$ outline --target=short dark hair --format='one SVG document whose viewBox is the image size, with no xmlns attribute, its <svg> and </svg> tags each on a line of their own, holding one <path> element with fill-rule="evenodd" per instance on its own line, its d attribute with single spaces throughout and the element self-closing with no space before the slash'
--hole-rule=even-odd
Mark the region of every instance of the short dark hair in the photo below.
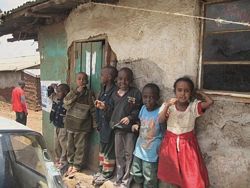
<svg viewBox="0 0 250 188">
<path fill-rule="evenodd" d="M 160 88 L 158 87 L 159 86 L 153 83 L 149 83 L 144 86 L 142 91 L 147 88 L 153 89 L 152 90 L 159 98 L 160 94 Z"/>
<path fill-rule="evenodd" d="M 63 84 L 59 84 L 58 87 L 62 87 L 61 88 L 64 94 L 65 92 L 65 94 L 69 93 L 70 89 L 71 88 L 67 85 L 69 84 L 61 83 Z"/>
<path fill-rule="evenodd" d="M 128 76 L 130 79 L 130 81 L 133 81 L 133 72 L 130 68 L 126 67 L 124 67 L 120 69 L 119 72 L 124 71 L 128 74 Z"/>
<path fill-rule="evenodd" d="M 115 67 L 111 66 L 107 66 L 103 67 L 103 69 L 107 69 L 112 78 L 113 81 L 116 77 L 117 77 L 118 73 L 117 69 Z"/>
<path fill-rule="evenodd" d="M 25 86 L 25 82 L 23 80 L 19 80 L 18 83 L 19 86 Z"/>
<path fill-rule="evenodd" d="M 86 72 L 81 72 L 83 71 L 79 72 L 78 71 L 77 75 L 81 75 L 79 74 L 85 75 L 88 79 L 88 76 Z"/>
<path fill-rule="evenodd" d="M 187 82 L 189 84 L 191 92 L 195 91 L 194 90 L 194 84 L 192 80 L 187 76 L 185 76 L 178 78 L 174 83 L 174 87 L 173 85 L 174 89 L 174 93 L 175 92 L 177 83 L 181 81 Z"/>
</svg>

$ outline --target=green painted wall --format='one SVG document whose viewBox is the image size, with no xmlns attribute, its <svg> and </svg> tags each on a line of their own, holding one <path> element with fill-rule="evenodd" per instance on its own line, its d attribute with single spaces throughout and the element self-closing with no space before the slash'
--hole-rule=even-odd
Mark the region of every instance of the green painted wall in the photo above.
<svg viewBox="0 0 250 188">
<path fill-rule="evenodd" d="M 41 57 L 41 81 L 56 81 L 60 80 L 62 83 L 66 83 L 67 77 L 68 64 L 67 45 L 67 37 L 64 28 L 64 24 L 56 24 L 58 25 L 49 26 L 42 28 L 39 33 L 39 49 Z M 100 89 L 100 73 L 103 61 L 103 42 L 92 42 L 90 50 L 91 52 L 96 54 L 96 64 L 94 73 L 91 77 L 91 86 L 94 91 L 98 93 Z M 42 131 L 48 146 L 49 151 L 53 154 L 54 146 L 54 127 L 49 121 L 49 113 L 43 110 L 42 115 Z M 89 151 L 89 168 L 96 169 L 98 165 L 98 159 L 99 137 L 98 132 L 94 131 L 91 137 Z M 75 74 L 80 71 L 84 71 L 86 70 L 82 67 L 86 67 L 86 58 L 75 64 L 81 67 L 73 69 L 74 73 L 69 75 L 72 75 L 71 82 L 72 80 L 71 87 L 75 86 Z"/>
<path fill-rule="evenodd" d="M 57 24 L 55 25 L 46 27 L 41 29 L 39 33 L 39 49 L 41 57 L 41 81 L 55 81 L 59 80 L 63 83 L 66 83 L 68 65 L 67 48 L 67 43 L 66 39 L 67 39 L 63 24 Z M 43 110 L 42 117 L 42 131 L 50 151 L 53 151 L 54 139 L 54 129 L 53 125 L 49 123 L 49 113 Z"/>
</svg>

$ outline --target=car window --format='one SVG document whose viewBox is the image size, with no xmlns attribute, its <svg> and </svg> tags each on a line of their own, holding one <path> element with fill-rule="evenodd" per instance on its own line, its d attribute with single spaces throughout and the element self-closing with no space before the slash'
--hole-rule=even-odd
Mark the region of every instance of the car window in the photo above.
<svg viewBox="0 0 250 188">
<path fill-rule="evenodd" d="M 43 149 L 34 135 L 23 135 L 13 134 L 15 135 L 10 135 L 10 138 L 12 146 L 16 161 L 22 165 L 23 165 L 31 169 L 44 176 L 46 175 L 45 173 L 44 164 L 42 163 L 43 159 Z"/>
</svg>

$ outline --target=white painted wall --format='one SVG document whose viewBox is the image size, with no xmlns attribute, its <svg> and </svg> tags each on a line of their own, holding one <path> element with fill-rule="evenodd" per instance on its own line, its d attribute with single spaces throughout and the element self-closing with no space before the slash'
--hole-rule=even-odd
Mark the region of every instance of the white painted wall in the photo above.
<svg viewBox="0 0 250 188">
<path fill-rule="evenodd" d="M 198 74 L 199 45 L 200 31 L 199 21 L 194 19 L 153 13 L 142 12 L 131 10 L 98 6 L 89 6 L 83 5 L 72 11 L 65 23 L 65 27 L 67 35 L 67 45 L 69 46 L 74 40 L 85 40 L 91 37 L 102 34 L 106 34 L 112 50 L 116 53 L 118 60 L 118 67 L 127 66 L 131 67 L 135 74 L 137 86 L 141 88 L 148 82 L 155 82 L 161 87 L 163 99 L 173 95 L 172 86 L 175 80 L 179 77 L 185 75 L 190 75 L 196 82 Z M 212 188 L 250 188 L 250 104 L 231 102 L 225 102 L 222 96 L 221 100 L 216 101 L 213 107 L 206 112 L 204 116 L 199 119 L 197 123 L 197 134 L 200 144 L 208 169 Z M 120 0 L 118 5 L 122 5 L 157 10 L 182 13 L 192 15 L 199 15 L 200 9 L 198 5 L 198 0 L 142 0 L 138 1 L 134 0 Z M 130 62 L 128 65 L 123 62 Z"/>
</svg>

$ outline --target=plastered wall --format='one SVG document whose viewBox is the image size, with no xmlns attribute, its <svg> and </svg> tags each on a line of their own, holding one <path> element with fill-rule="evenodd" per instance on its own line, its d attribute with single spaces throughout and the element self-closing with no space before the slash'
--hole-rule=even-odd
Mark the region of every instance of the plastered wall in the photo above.
<svg viewBox="0 0 250 188">
<path fill-rule="evenodd" d="M 184 75 L 189 75 L 196 82 L 198 75 L 200 28 L 199 20 L 189 18 L 123 9 L 99 6 L 83 5 L 72 11 L 65 23 L 65 27 L 68 47 L 74 40 L 84 40 L 104 33 L 108 37 L 108 41 L 118 60 L 118 67 L 126 66 L 131 67 L 135 74 L 135 82 L 140 89 L 148 82 L 155 82 L 160 86 L 162 93 L 162 98 L 173 96 L 172 87 L 175 79 Z M 250 105 L 245 103 L 231 102 L 225 102 L 222 97 L 218 100 L 216 100 L 214 106 L 206 112 L 204 116 L 197 121 L 197 135 L 208 169 L 212 188 L 250 188 Z M 194 0 L 143 0 L 139 1 L 131 0 L 121 0 L 118 5 L 135 7 L 194 15 L 199 15 L 200 9 L 198 1 Z"/>
</svg>

